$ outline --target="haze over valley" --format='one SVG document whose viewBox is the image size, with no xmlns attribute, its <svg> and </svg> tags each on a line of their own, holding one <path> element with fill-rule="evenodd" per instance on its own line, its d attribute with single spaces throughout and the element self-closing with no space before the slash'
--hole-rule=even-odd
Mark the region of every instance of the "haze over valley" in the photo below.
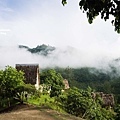
<svg viewBox="0 0 120 120">
<path fill-rule="evenodd" d="M 1 69 L 8 65 L 15 67 L 15 64 L 31 64 L 38 63 L 40 67 L 40 68 L 44 68 L 51 67 L 51 68 L 56 67 L 60 67 L 67 68 L 68 66 L 72 68 L 90 67 L 94 67 L 100 69 L 102 69 L 106 71 L 110 71 L 112 66 L 113 67 L 115 67 L 119 72 L 120 65 L 119 58 L 118 54 L 112 54 L 112 52 L 106 51 L 103 55 L 101 51 L 99 51 L 99 52 L 95 50 L 93 51 L 88 50 L 84 51 L 70 46 L 59 48 L 61 47 L 57 47 L 43 44 L 41 45 L 39 45 L 34 48 L 31 48 L 28 46 L 21 45 L 17 46 L 1 46 L 0 49 L 0 56 L 2 56 L 2 59 L 0 59 L 0 67 Z M 110 56 L 111 55 L 113 56 Z"/>
</svg>

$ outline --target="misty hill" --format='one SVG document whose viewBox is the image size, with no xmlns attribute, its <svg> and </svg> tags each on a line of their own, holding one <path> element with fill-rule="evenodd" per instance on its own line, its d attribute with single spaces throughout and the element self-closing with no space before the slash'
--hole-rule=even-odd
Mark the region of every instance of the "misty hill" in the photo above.
<svg viewBox="0 0 120 120">
<path fill-rule="evenodd" d="M 93 59 L 86 57 L 88 55 L 84 54 L 79 53 L 82 51 L 77 51 L 77 50 L 71 47 L 65 48 L 67 49 L 62 49 L 58 50 L 58 48 L 43 44 L 42 45 L 38 45 L 38 46 L 34 48 L 30 48 L 27 46 L 19 45 L 19 49 L 24 49 L 28 51 L 26 54 L 25 50 L 24 52 L 23 50 L 22 52 L 23 56 L 24 54 L 30 56 L 27 54 L 29 51 L 29 53 L 35 54 L 37 55 L 33 57 L 36 59 L 37 59 L 41 67 L 41 69 L 45 69 L 47 67 L 51 69 L 51 68 L 55 68 L 56 71 L 60 73 L 63 77 L 64 78 L 68 80 L 71 87 L 75 86 L 79 88 L 85 89 L 89 86 L 97 91 L 101 91 L 105 93 L 113 93 L 117 96 L 117 100 L 120 101 L 120 60 L 118 56 L 118 59 L 111 59 L 108 63 L 104 61 L 100 62 L 98 63 L 100 64 L 96 64 L 90 65 L 94 62 L 95 64 L 97 57 L 97 56 Z M 31 57 L 25 57 L 31 59 L 33 58 Z M 101 68 L 100 65 L 103 65 Z M 89 56 L 92 55 L 91 53 Z"/>
<path fill-rule="evenodd" d="M 19 48 L 24 49 L 25 49 L 30 52 L 34 54 L 38 54 L 46 56 L 49 54 L 51 54 L 51 52 L 55 50 L 55 47 L 54 47 L 47 45 L 44 44 L 40 45 L 36 46 L 38 47 L 32 48 L 27 47 L 29 46 L 19 45 Z"/>
</svg>

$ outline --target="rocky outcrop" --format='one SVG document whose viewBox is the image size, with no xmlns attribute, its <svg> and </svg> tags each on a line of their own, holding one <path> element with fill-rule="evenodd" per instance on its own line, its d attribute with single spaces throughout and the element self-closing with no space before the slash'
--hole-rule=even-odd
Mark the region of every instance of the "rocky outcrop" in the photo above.
<svg viewBox="0 0 120 120">
<path fill-rule="evenodd" d="M 94 92 L 93 91 L 92 96 L 94 100 L 98 97 L 101 97 L 103 101 L 102 106 L 105 107 L 113 107 L 115 103 L 113 94 L 105 94 L 102 92 Z"/>
<path fill-rule="evenodd" d="M 70 89 L 69 84 L 67 79 L 64 79 L 63 82 L 65 86 L 64 90 L 65 89 L 69 89 L 69 87 Z"/>
</svg>

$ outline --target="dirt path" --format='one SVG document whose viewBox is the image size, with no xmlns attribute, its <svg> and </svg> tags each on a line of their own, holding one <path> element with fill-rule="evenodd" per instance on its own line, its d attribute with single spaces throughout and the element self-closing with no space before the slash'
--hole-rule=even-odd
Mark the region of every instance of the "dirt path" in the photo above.
<svg viewBox="0 0 120 120">
<path fill-rule="evenodd" d="M 72 116 L 71 116 L 67 114 L 62 114 L 50 109 L 46 108 L 39 108 L 29 105 L 22 105 L 20 106 L 21 105 L 17 106 L 13 109 L 5 113 L 1 113 L 0 116 L 0 120 L 82 120 L 82 119 Z"/>
</svg>

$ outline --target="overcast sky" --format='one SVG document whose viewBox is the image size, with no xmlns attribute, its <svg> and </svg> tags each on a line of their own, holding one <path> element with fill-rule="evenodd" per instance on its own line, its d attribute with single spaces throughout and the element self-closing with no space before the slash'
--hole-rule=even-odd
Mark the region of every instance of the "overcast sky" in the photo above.
<svg viewBox="0 0 120 120">
<path fill-rule="evenodd" d="M 79 8 L 79 0 L 68 0 L 68 4 L 63 7 L 61 3 L 61 0 L 0 0 L 0 46 L 14 46 L 22 44 L 22 45 L 26 45 L 30 47 L 35 47 L 38 45 L 44 44 L 54 46 L 60 47 L 71 46 L 80 50 L 81 54 L 79 55 L 87 56 L 87 58 L 95 58 L 97 54 L 97 56 L 116 58 L 120 57 L 120 35 L 115 32 L 114 30 L 114 26 L 112 26 L 110 21 L 105 22 L 98 17 L 94 20 L 93 24 L 90 25 L 88 22 L 85 14 L 83 14 Z M 93 54 L 94 57 L 92 57 L 92 52 Z M 0 58 L 3 55 L 1 54 Z"/>
</svg>

